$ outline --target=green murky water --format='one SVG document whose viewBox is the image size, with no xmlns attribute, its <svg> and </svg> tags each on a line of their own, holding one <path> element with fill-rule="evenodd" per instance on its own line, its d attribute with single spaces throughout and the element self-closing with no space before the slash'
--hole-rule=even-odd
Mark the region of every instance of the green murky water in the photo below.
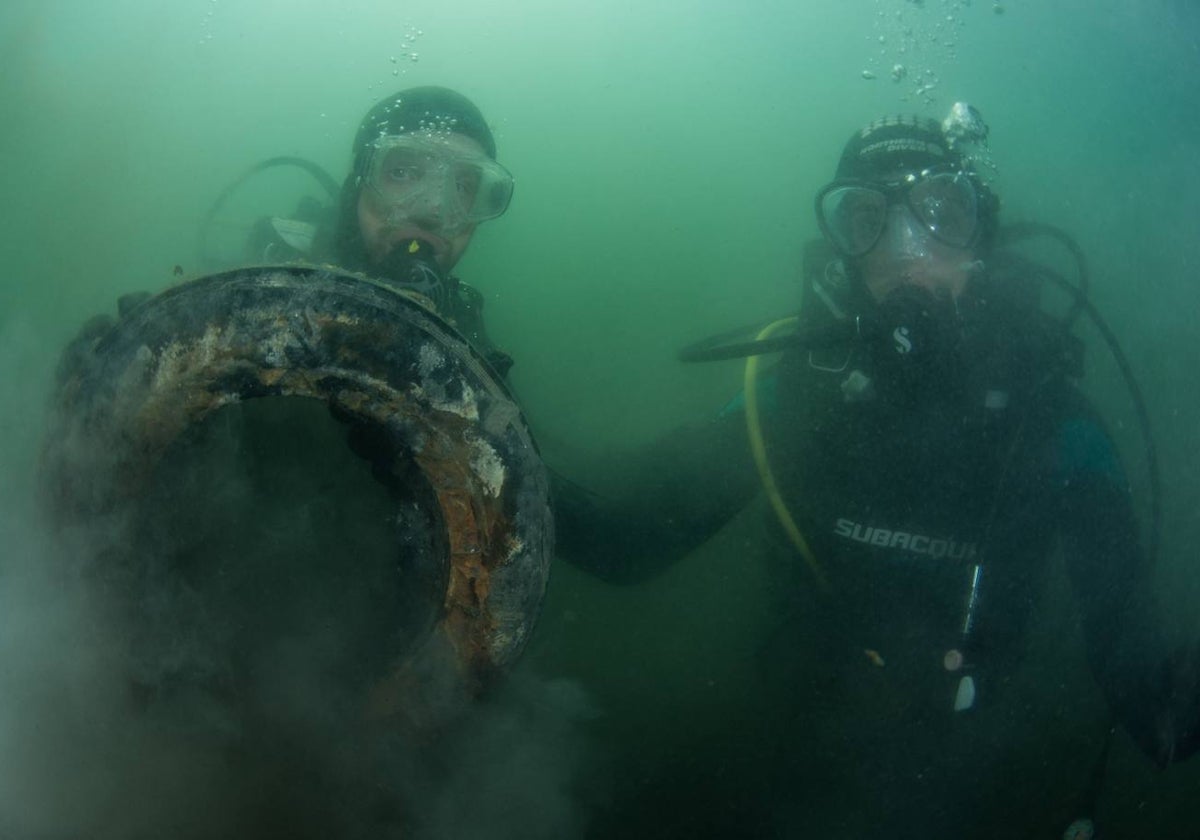
<svg viewBox="0 0 1200 840">
<path fill-rule="evenodd" d="M 0 11 L 2 195 L 0 310 L 0 504 L 9 580 L 38 552 L 38 530 L 27 525 L 43 403 L 58 350 L 84 319 L 129 290 L 156 290 L 195 270 L 198 222 L 222 186 L 251 164 L 276 154 L 305 156 L 342 177 L 357 120 L 375 100 L 411 84 L 442 84 L 462 90 L 482 107 L 517 186 L 509 214 L 482 227 L 457 273 L 484 294 L 491 337 L 518 360 L 510 378 L 551 462 L 584 482 L 596 457 L 649 440 L 680 422 L 714 413 L 740 386 L 737 364 L 681 366 L 674 351 L 704 334 L 788 313 L 797 303 L 801 244 L 817 234 L 811 196 L 830 177 L 845 137 L 876 116 L 901 113 L 940 117 L 956 99 L 973 102 L 987 118 L 1005 219 L 1050 221 L 1072 231 L 1091 261 L 1093 299 L 1120 338 L 1150 406 L 1165 487 L 1159 584 L 1166 622 L 1181 639 L 1196 637 L 1200 579 L 1191 562 L 1200 533 L 1195 360 L 1200 357 L 1195 279 L 1200 262 L 1200 12 L 1183 0 L 1014 1 L 860 0 L 623 3 L 548 0 L 288 3 L 267 0 L 17 1 Z M 848 708 L 813 717 L 787 699 L 803 691 L 804 639 L 779 630 L 779 581 L 761 543 L 762 513 L 756 506 L 667 574 L 634 588 L 610 588 L 565 565 L 556 567 L 538 631 L 521 666 L 515 713 L 483 721 L 447 749 L 452 761 L 483 769 L 424 792 L 435 837 L 772 837 L 774 815 L 808 808 L 821 837 L 863 837 L 854 813 L 912 782 L 887 774 L 889 750 L 945 755 L 927 733 L 897 732 Z M 1098 744 L 1100 697 L 1088 678 L 1068 588 L 1059 580 L 1043 600 L 1022 687 L 1028 708 L 994 723 L 1012 755 L 958 732 L 953 747 L 975 751 L 960 772 L 994 779 L 986 808 L 964 836 L 1004 836 L 1003 819 L 1057 813 L 1083 786 Z M 66 837 L 104 794 L 54 789 L 53 745 L 26 738 L 24 693 L 0 691 L 0 827 Z M 1099 808 L 1109 837 L 1193 838 L 1200 769 L 1194 761 L 1159 774 L 1118 737 Z M 1111 421 L 1141 499 L 1148 489 L 1133 408 L 1095 334 L 1084 333 L 1092 349 L 1086 387 Z M 39 613 L 8 597 L 0 621 L 0 652 L 23 681 L 54 671 L 30 664 L 53 658 Z M 242 212 L 288 212 L 305 183 L 284 178 L 259 183 Z M 796 734 L 842 725 L 879 740 L 878 761 L 856 761 L 835 734 L 801 739 Z M 790 756 L 786 778 L 764 770 L 794 743 L 825 753 Z M 894 836 L 907 836 L 922 819 L 898 806 Z M 464 797 L 477 803 L 479 819 L 452 819 Z"/>
</svg>

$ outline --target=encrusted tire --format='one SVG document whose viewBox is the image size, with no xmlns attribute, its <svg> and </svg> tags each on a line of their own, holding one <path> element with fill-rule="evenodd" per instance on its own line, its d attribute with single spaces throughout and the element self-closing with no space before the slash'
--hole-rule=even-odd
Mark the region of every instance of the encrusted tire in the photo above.
<svg viewBox="0 0 1200 840">
<path fill-rule="evenodd" d="M 432 623 L 418 647 L 443 649 L 456 666 L 456 681 L 468 692 L 477 691 L 517 659 L 537 618 L 547 581 L 553 536 L 546 472 L 517 405 L 483 360 L 453 328 L 418 299 L 359 276 L 328 268 L 286 265 L 234 270 L 189 281 L 141 302 L 70 355 L 60 375 L 44 459 L 48 505 L 60 526 L 86 528 L 118 510 L 143 503 L 158 463 L 194 427 L 220 408 L 266 397 L 297 397 L 319 400 L 350 428 L 365 428 L 386 441 L 385 457 L 403 458 L 410 475 L 414 463 L 428 489 L 443 556 Z M 400 656 L 374 700 L 384 713 L 411 693 L 402 684 L 423 678 L 422 670 Z"/>
</svg>

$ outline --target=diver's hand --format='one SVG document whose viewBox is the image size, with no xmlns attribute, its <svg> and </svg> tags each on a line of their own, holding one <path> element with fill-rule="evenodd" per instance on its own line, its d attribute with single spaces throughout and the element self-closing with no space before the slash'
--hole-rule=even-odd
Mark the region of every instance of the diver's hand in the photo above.
<svg viewBox="0 0 1200 840">
<path fill-rule="evenodd" d="M 117 301 L 117 317 L 104 313 L 95 315 L 87 320 L 65 348 L 58 364 L 56 378 L 60 385 L 73 375 L 89 367 L 93 358 L 96 345 L 115 326 L 117 321 L 153 295 L 147 292 L 132 292 L 120 296 Z"/>
</svg>

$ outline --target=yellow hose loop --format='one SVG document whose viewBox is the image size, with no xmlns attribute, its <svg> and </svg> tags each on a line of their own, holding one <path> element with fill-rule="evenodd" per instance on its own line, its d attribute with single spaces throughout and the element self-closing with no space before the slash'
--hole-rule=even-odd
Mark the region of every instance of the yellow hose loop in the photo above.
<svg viewBox="0 0 1200 840">
<path fill-rule="evenodd" d="M 776 515 L 789 539 L 806 562 L 814 576 L 822 587 L 828 587 L 828 581 L 822 568 L 791 515 L 779 491 L 770 466 L 760 420 L 757 393 L 758 356 L 752 355 L 746 358 L 744 377 L 744 391 L 748 437 L 752 453 L 764 491 Z M 783 328 L 793 326 L 799 321 L 796 315 L 770 323 L 758 333 L 755 340 L 764 340 Z"/>
</svg>

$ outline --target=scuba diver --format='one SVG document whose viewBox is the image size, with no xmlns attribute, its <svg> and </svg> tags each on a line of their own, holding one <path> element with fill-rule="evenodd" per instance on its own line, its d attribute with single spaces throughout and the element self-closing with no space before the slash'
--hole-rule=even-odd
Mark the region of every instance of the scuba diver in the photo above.
<svg viewBox="0 0 1200 840">
<path fill-rule="evenodd" d="M 214 263 L 211 240 L 214 221 L 234 193 L 256 175 L 270 168 L 289 166 L 305 170 L 325 188 L 333 206 L 307 196 L 298 205 L 291 218 L 265 217 L 256 221 L 245 247 L 245 260 L 257 263 L 303 262 L 329 263 L 423 294 L 486 358 L 500 376 L 507 374 L 513 360 L 490 343 L 482 323 L 483 295 L 450 273 L 468 248 L 478 224 L 500 217 L 507 209 L 513 193 L 513 176 L 496 160 L 496 140 L 477 106 L 462 94 L 442 86 L 422 86 L 403 90 L 376 103 L 362 119 L 352 143 L 352 169 L 340 187 L 320 167 L 302 158 L 276 157 L 257 164 L 228 186 L 215 200 L 200 230 L 201 261 Z"/>
<path fill-rule="evenodd" d="M 974 108 L 959 102 L 945 121 L 891 117 L 863 127 L 845 143 L 833 181 L 818 192 L 814 206 L 823 241 L 806 250 L 806 285 L 799 315 L 767 327 L 753 340 L 730 344 L 728 334 L 683 351 L 685 362 L 750 356 L 744 392 L 711 419 L 675 430 L 617 469 L 601 495 L 559 479 L 556 496 L 557 551 L 566 560 L 614 584 L 642 582 L 703 544 L 763 490 L 776 526 L 769 530 L 789 558 L 774 574 L 792 617 L 759 651 L 784 686 L 772 784 L 764 786 L 774 820 L 758 836 L 1018 836 L 1077 818 L 1032 781 L 1023 794 L 1013 784 L 1019 745 L 1035 740 L 1033 719 L 1050 697 L 1023 700 L 1014 678 L 1051 556 L 1060 549 L 1080 612 L 1090 668 L 1114 718 L 1157 765 L 1184 760 L 1200 746 L 1200 713 L 1192 654 L 1169 657 L 1150 588 L 1149 550 L 1142 545 L 1126 478 L 1109 433 L 1073 380 L 1082 374 L 1081 348 L 1068 323 L 1087 303 L 1080 297 L 1066 320 L 1042 312 L 1038 291 L 1048 271 L 1006 247 L 1017 236 L 999 225 L 999 200 L 979 170 L 987 129 Z M 778 365 L 759 379 L 756 356 L 782 350 Z M 1040 742 L 1028 762 L 1046 767 Z"/>
<path fill-rule="evenodd" d="M 390 96 L 368 111 L 354 139 L 352 170 L 340 188 L 318 168 L 294 158 L 274 158 L 249 170 L 219 196 L 201 227 L 201 256 L 207 256 L 213 219 L 246 179 L 275 165 L 299 165 L 326 185 L 334 206 L 306 199 L 295 219 L 265 218 L 250 235 L 250 262 L 181 281 L 155 294 L 125 294 L 116 314 L 91 318 L 62 356 L 44 435 L 40 481 L 43 512 L 61 549 L 64 578 L 83 577 L 97 606 L 94 637 L 112 636 L 114 653 L 102 670 L 118 707 L 104 728 L 123 744 L 155 730 L 145 754 L 170 755 L 148 781 L 143 757 L 131 762 L 86 740 L 62 762 L 105 768 L 105 792 L 73 832 L 91 836 L 288 837 L 433 836 L 435 791 L 452 787 L 455 728 L 494 695 L 529 640 L 543 600 L 554 545 L 548 479 L 539 451 L 503 376 L 512 360 L 492 346 L 482 328 L 482 297 L 451 274 L 480 223 L 504 214 L 514 186 L 477 107 L 445 87 L 418 87 Z M 125 807 L 127 800 L 154 802 L 153 809 Z"/>
</svg>

